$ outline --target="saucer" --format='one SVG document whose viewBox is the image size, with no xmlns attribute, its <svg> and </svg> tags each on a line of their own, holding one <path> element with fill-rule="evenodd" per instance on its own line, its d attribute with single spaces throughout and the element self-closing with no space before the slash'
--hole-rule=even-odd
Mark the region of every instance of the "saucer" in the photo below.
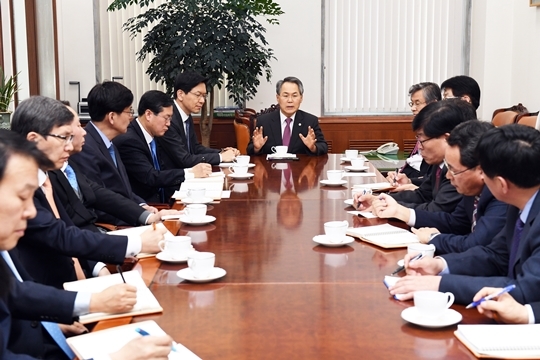
<svg viewBox="0 0 540 360">
<path fill-rule="evenodd" d="M 320 183 L 327 186 L 341 186 L 347 184 L 347 180 L 329 181 L 331 180 L 320 180 Z"/>
<path fill-rule="evenodd" d="M 450 326 L 459 323 L 462 319 L 462 315 L 458 312 L 452 309 L 446 309 L 442 315 L 436 318 L 427 317 L 422 315 L 418 312 L 417 308 L 413 306 L 406 309 L 402 311 L 401 316 L 404 320 L 417 325 L 430 328 L 438 328 Z"/>
<path fill-rule="evenodd" d="M 196 219 L 191 219 L 190 217 L 183 215 L 180 219 L 181 222 L 188 225 L 203 225 L 207 224 L 216 220 L 215 216 L 206 215 L 203 217 Z"/>
<path fill-rule="evenodd" d="M 346 199 L 348 200 L 344 200 L 344 203 L 347 205 L 354 207 L 354 199 Z"/>
<path fill-rule="evenodd" d="M 184 215 L 182 214 L 177 214 L 173 215 L 163 215 L 161 218 L 161 220 L 176 220 L 180 218 L 180 217 Z"/>
<path fill-rule="evenodd" d="M 188 197 L 184 198 L 180 200 L 185 204 L 207 204 L 214 201 L 212 198 L 208 197 L 204 197 L 198 200 L 195 200 Z"/>
<path fill-rule="evenodd" d="M 313 241 L 321 245 L 329 247 L 338 247 L 346 245 L 351 243 L 355 241 L 353 237 L 347 236 L 342 237 L 340 242 L 335 242 L 330 239 L 334 239 L 333 238 L 327 235 L 318 235 L 314 237 L 313 236 Z"/>
<path fill-rule="evenodd" d="M 240 174 L 234 173 L 228 174 L 228 176 L 234 179 L 248 179 L 254 176 L 254 174 L 249 172 L 244 174 Z"/>
<path fill-rule="evenodd" d="M 195 278 L 191 269 L 189 267 L 178 271 L 177 276 L 186 280 L 191 281 L 189 282 L 202 283 L 209 282 L 222 277 L 226 275 L 226 271 L 223 269 L 218 267 L 214 267 L 211 272 L 209 276 L 205 278 Z"/>
<path fill-rule="evenodd" d="M 364 171 L 368 170 L 370 168 L 367 166 L 356 167 L 350 166 L 345 166 L 344 168 L 349 171 L 355 172 Z"/>
<path fill-rule="evenodd" d="M 283 154 L 279 154 L 273 153 L 274 154 L 269 154 L 268 153 L 267 158 L 271 159 L 274 158 L 280 158 L 278 159 L 285 158 L 295 158 L 296 156 L 296 154 L 287 153 Z"/>
<path fill-rule="evenodd" d="M 192 250 L 187 253 L 183 256 L 179 258 L 172 258 L 168 256 L 165 252 L 160 252 L 156 254 L 156 258 L 159 260 L 166 262 L 173 263 L 179 263 L 186 262 L 187 260 L 187 256 L 190 252 L 195 251 L 192 245 Z"/>
<path fill-rule="evenodd" d="M 236 163 L 232 162 L 228 162 L 226 163 L 222 163 L 218 164 L 218 167 L 223 168 L 228 168 L 232 166 L 245 166 L 247 165 L 239 165 Z M 249 163 L 248 162 L 247 167 L 250 168 L 255 167 L 255 164 L 253 163 Z"/>
</svg>

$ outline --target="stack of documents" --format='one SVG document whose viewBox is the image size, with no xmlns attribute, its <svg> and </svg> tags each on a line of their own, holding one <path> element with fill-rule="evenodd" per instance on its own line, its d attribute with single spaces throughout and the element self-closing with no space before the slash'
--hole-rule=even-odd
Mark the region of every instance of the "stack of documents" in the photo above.
<svg viewBox="0 0 540 360">
<path fill-rule="evenodd" d="M 420 242 L 417 236 L 410 232 L 401 228 L 387 224 L 382 225 L 366 226 L 355 228 L 347 228 L 347 235 L 359 238 L 362 240 L 384 248 L 393 248 L 406 247 L 408 244 Z"/>
<path fill-rule="evenodd" d="M 203 188 L 206 190 L 205 197 L 214 199 L 215 200 L 220 200 L 222 197 L 222 192 L 224 185 L 224 172 L 213 172 L 210 177 L 206 178 L 198 178 L 190 179 L 186 180 L 181 184 L 180 189 L 173 194 L 172 198 L 179 200 L 187 197 L 187 189 L 198 189 Z"/>
</svg>

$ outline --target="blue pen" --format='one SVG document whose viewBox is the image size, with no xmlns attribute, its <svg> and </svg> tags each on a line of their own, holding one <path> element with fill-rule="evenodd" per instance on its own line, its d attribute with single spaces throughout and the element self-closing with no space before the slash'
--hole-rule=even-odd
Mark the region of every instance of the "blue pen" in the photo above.
<svg viewBox="0 0 540 360">
<path fill-rule="evenodd" d="M 150 334 L 146 331 L 140 328 L 135 328 L 135 331 L 141 335 L 144 336 L 149 336 Z M 173 341 L 173 346 L 172 344 L 171 350 L 175 352 L 177 351 L 176 348 L 177 343 Z"/>
<path fill-rule="evenodd" d="M 471 303 L 467 305 L 466 309 L 469 309 L 473 307 L 476 307 L 482 303 L 482 302 L 490 300 L 503 294 L 511 291 L 516 288 L 516 287 L 515 283 L 504 288 L 500 291 L 497 293 L 486 296 L 479 300 Z"/>
</svg>

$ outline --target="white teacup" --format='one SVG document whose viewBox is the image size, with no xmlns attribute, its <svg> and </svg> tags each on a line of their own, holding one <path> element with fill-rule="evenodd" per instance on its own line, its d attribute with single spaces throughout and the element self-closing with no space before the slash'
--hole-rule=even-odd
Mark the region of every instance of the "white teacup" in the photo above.
<svg viewBox="0 0 540 360">
<path fill-rule="evenodd" d="M 248 165 L 250 161 L 250 156 L 244 155 L 238 155 L 233 161 L 239 165 Z"/>
<path fill-rule="evenodd" d="M 324 230 L 326 235 L 337 239 L 342 238 L 346 236 L 346 231 L 349 225 L 348 221 L 344 220 L 346 221 L 335 221 L 325 222 L 324 225 Z"/>
<path fill-rule="evenodd" d="M 274 152 L 276 154 L 282 155 L 286 154 L 288 150 L 288 146 L 280 145 L 282 146 L 274 146 L 271 148 L 272 152 Z"/>
<path fill-rule="evenodd" d="M 351 159 L 351 166 L 354 168 L 360 168 L 364 166 L 365 159 L 356 158 L 355 159 Z"/>
<path fill-rule="evenodd" d="M 203 199 L 205 195 L 206 191 L 204 188 L 192 188 L 187 190 L 187 195 L 191 200 L 195 201 L 199 201 Z"/>
<path fill-rule="evenodd" d="M 441 316 L 444 312 L 447 309 L 453 304 L 454 300 L 454 296 L 452 293 L 448 292 L 445 293 L 436 291 L 415 291 L 414 294 L 414 304 L 417 309 L 421 315 L 428 317 L 435 318 Z"/>
<path fill-rule="evenodd" d="M 234 192 L 240 193 L 244 193 L 248 191 L 248 184 L 244 183 L 233 183 L 229 188 L 229 190 L 231 190 Z"/>
<path fill-rule="evenodd" d="M 346 150 L 345 153 L 346 158 L 351 159 L 349 160 L 356 159 L 358 156 L 358 150 Z"/>
<path fill-rule="evenodd" d="M 191 238 L 188 236 L 175 236 L 175 237 L 160 241 L 158 245 L 162 252 L 164 252 L 166 256 L 174 260 L 178 259 L 185 258 L 189 252 L 193 251 L 191 244 Z"/>
<path fill-rule="evenodd" d="M 329 181 L 336 182 L 341 180 L 344 174 L 344 171 L 340 170 L 328 170 L 327 173 L 327 177 Z"/>
<path fill-rule="evenodd" d="M 191 219 L 199 219 L 203 218 L 206 214 L 207 210 L 207 206 L 204 204 L 190 204 L 185 207 L 184 211 L 185 215 Z"/>
<path fill-rule="evenodd" d="M 414 256 L 421 252 L 424 252 L 424 256 L 433 258 L 434 257 L 435 247 L 433 244 L 427 244 L 416 243 L 412 244 L 407 245 L 407 252 L 410 256 Z"/>
<path fill-rule="evenodd" d="M 191 270 L 195 278 L 208 278 L 211 272 L 214 267 L 215 261 L 215 254 L 210 252 L 193 252 L 188 255 L 188 266 Z"/>
<path fill-rule="evenodd" d="M 238 174 L 244 175 L 242 174 L 247 174 L 248 170 L 248 166 L 244 165 L 234 165 L 236 166 L 232 166 L 228 169 L 233 173 Z"/>
</svg>

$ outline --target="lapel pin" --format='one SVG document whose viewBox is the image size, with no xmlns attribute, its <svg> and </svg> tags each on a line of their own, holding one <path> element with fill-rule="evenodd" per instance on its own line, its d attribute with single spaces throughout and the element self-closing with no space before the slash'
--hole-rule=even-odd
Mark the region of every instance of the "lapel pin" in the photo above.
<svg viewBox="0 0 540 360">
<path fill-rule="evenodd" d="M 298 122 L 298 126 L 301 126 L 303 124 L 299 123 Z"/>
</svg>

